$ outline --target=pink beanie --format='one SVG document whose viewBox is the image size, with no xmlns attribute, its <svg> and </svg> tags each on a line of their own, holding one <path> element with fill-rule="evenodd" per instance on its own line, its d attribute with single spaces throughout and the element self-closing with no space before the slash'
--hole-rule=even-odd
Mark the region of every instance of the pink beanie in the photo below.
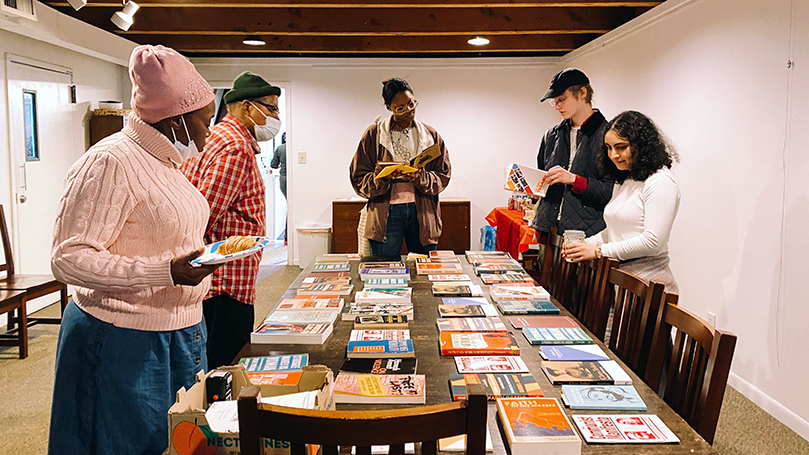
<svg viewBox="0 0 809 455">
<path fill-rule="evenodd" d="M 130 58 L 129 73 L 132 84 L 131 106 L 135 114 L 145 122 L 151 124 L 167 118 L 197 110 L 206 106 L 214 100 L 213 89 L 197 71 L 192 63 L 173 49 L 159 45 L 141 45 L 134 49 Z"/>
</svg>

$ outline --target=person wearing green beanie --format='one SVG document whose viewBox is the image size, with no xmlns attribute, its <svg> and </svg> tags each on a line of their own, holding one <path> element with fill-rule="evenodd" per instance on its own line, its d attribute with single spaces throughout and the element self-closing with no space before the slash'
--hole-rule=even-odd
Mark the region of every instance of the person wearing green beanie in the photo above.
<svg viewBox="0 0 809 455">
<path fill-rule="evenodd" d="M 233 82 L 232 88 L 223 97 L 228 113 L 220 122 L 211 128 L 211 134 L 202 153 L 184 163 L 181 169 L 191 183 L 195 185 L 208 201 L 211 213 L 205 235 L 205 243 L 211 243 L 224 240 L 233 235 L 252 236 L 266 236 L 265 188 L 256 157 L 261 151 L 259 143 L 274 138 L 281 126 L 278 105 L 281 88 L 272 85 L 259 75 L 244 71 Z M 262 256 L 260 252 L 254 255 L 224 264 L 214 273 L 210 291 L 203 303 L 203 312 L 208 333 L 207 350 L 208 367 L 212 369 L 229 364 L 249 339 L 254 323 L 255 282 Z"/>
</svg>

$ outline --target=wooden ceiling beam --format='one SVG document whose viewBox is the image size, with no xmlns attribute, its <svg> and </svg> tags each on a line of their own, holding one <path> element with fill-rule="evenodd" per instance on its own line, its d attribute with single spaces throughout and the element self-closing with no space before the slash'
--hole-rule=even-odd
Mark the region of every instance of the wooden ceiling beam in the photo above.
<svg viewBox="0 0 809 455">
<path fill-rule="evenodd" d="M 384 2 L 344 2 L 340 0 L 257 0 L 251 1 L 235 0 L 139 0 L 135 2 L 142 8 L 163 7 L 215 8 L 337 8 L 358 9 L 367 8 L 371 9 L 388 8 L 454 8 L 477 7 L 519 7 L 523 8 L 552 7 L 655 7 L 664 1 L 640 0 L 536 0 L 478 1 L 470 0 L 454 2 L 438 2 L 434 0 L 415 0 Z M 112 7 L 121 8 L 122 2 L 117 2 L 106 0 L 89 0 L 84 8 L 105 7 Z M 53 7 L 70 7 L 66 1 L 51 1 L 45 0 L 44 3 Z"/>
<path fill-rule="evenodd" d="M 163 44 L 184 53 L 226 53 L 230 54 L 247 53 L 289 53 L 296 54 L 319 53 L 460 53 L 525 52 L 567 52 L 579 47 L 598 36 L 594 35 L 530 35 L 498 37 L 485 46 L 471 46 L 466 42 L 466 38 L 453 36 L 441 37 L 356 37 L 280 36 L 265 38 L 266 44 L 262 46 L 251 46 L 241 43 L 242 37 L 234 36 L 178 35 L 138 35 L 130 38 L 141 44 Z"/>
<path fill-rule="evenodd" d="M 367 35 L 371 34 L 404 35 L 455 34 L 459 35 L 492 34 L 553 34 L 604 33 L 637 16 L 634 8 L 552 8 L 530 9 L 508 8 L 466 8 L 454 10 L 419 10 L 385 9 L 354 11 L 334 8 L 315 10 L 281 9 L 277 10 L 253 9 L 159 8 L 138 10 L 134 23 L 128 32 L 121 32 L 125 36 L 143 33 L 160 34 L 186 33 L 191 34 L 241 33 L 287 35 Z M 73 15 L 80 20 L 98 25 L 110 31 L 119 32 L 109 20 L 116 8 L 83 8 Z"/>
</svg>

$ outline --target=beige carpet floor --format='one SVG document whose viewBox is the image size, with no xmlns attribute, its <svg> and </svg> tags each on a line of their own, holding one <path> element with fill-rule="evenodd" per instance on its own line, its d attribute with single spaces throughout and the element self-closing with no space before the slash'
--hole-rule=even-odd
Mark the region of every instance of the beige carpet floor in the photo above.
<svg viewBox="0 0 809 455">
<path fill-rule="evenodd" d="M 32 327 L 30 331 L 29 357 L 23 361 L 18 358 L 18 349 L 9 347 L 0 347 L 0 413 L 0 454 L 39 455 L 46 454 L 54 364 L 58 326 L 41 325 Z M 735 390 L 728 386 L 723 405 L 714 446 L 720 455 L 804 455 L 809 454 L 809 443 L 791 430 L 774 419 Z M 301 271 L 299 267 L 268 264 L 262 266 L 257 287 L 256 324 L 260 323 Z M 43 315 L 58 315 L 58 307 L 53 305 L 41 311 Z"/>
</svg>

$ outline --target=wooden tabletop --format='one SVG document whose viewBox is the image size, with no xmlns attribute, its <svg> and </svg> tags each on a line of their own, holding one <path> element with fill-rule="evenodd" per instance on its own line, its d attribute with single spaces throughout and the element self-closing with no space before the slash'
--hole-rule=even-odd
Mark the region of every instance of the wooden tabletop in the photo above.
<svg viewBox="0 0 809 455">
<path fill-rule="evenodd" d="M 414 317 L 410 325 L 411 337 L 418 360 L 417 373 L 426 375 L 426 404 L 446 403 L 452 400 L 448 383 L 449 375 L 457 372 L 453 356 L 440 356 L 437 325 L 435 321 L 438 317 L 437 305 L 441 303 L 441 298 L 432 296 L 430 282 L 426 276 L 417 276 L 412 261 L 408 261 L 407 265 L 411 270 L 412 300 L 414 304 Z M 647 414 L 657 414 L 680 439 L 680 444 L 582 444 L 582 454 L 654 455 L 659 454 L 717 454 L 715 450 L 635 374 L 588 331 L 596 343 L 625 369 L 632 378 L 634 386 L 647 405 Z M 336 375 L 345 359 L 348 341 L 354 322 L 337 319 L 333 332 L 323 345 L 292 345 L 248 344 L 240 351 L 238 358 L 258 356 L 309 353 L 309 363 L 325 365 L 332 369 Z M 521 351 L 521 356 L 540 385 L 545 396 L 561 399 L 561 386 L 553 386 L 542 371 L 539 347 L 530 345 L 519 329 L 514 329 L 504 315 L 500 317 L 517 340 Z M 499 423 L 495 403 L 490 401 L 488 419 L 495 455 L 507 454 L 504 444 L 504 435 Z M 283 298 L 294 298 L 303 278 L 311 269 L 311 263 L 285 293 Z M 590 410 L 572 411 L 562 405 L 569 416 L 575 414 L 629 414 L 629 411 L 594 411 Z M 476 284 L 482 284 L 465 257 L 459 256 L 465 271 Z M 352 261 L 351 278 L 356 290 L 363 287 L 357 271 L 358 261 Z M 367 409 L 393 407 L 391 405 L 377 406 L 339 404 L 339 409 Z M 557 304 L 563 315 L 571 316 L 564 308 Z M 345 298 L 346 302 L 354 301 L 352 295 Z M 488 292 L 488 286 L 484 286 L 484 293 Z M 267 315 L 255 315 L 262 318 Z"/>
</svg>

